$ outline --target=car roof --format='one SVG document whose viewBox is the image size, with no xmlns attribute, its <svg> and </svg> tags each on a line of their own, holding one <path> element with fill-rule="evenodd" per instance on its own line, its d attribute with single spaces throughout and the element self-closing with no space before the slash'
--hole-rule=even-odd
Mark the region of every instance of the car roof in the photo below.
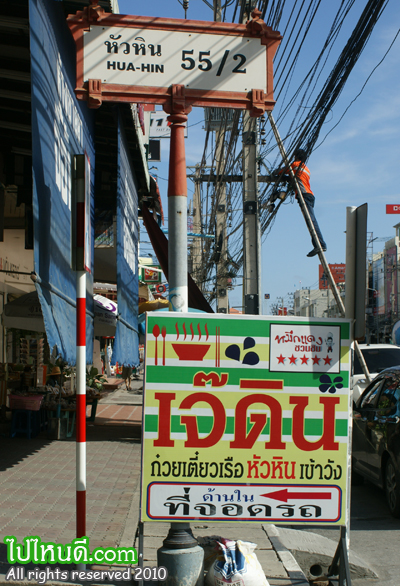
<svg viewBox="0 0 400 586">
<path fill-rule="evenodd" d="M 400 350 L 400 346 L 399 346 L 392 344 L 359 344 L 359 348 L 362 349 L 383 349 L 388 348 L 392 349 L 395 348 L 399 348 Z"/>
</svg>

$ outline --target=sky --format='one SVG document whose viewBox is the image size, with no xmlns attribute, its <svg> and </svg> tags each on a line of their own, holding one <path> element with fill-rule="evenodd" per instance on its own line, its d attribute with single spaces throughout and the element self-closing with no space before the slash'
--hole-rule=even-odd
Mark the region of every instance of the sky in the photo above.
<svg viewBox="0 0 400 586">
<path fill-rule="evenodd" d="M 345 263 L 345 251 L 346 207 L 368 203 L 368 240 L 374 239 L 373 254 L 384 249 L 383 237 L 393 237 L 395 233 L 393 226 L 400 221 L 400 216 L 386 214 L 386 204 L 400 204 L 400 188 L 397 176 L 400 165 L 400 47 L 400 35 L 383 61 L 372 74 L 361 94 L 358 96 L 371 73 L 383 58 L 400 27 L 400 3 L 396 0 L 390 0 L 375 27 L 337 102 L 328 116 L 323 129 L 307 164 L 311 172 L 311 187 L 315 196 L 315 213 L 328 248 L 326 255 L 328 263 Z M 268 235 L 263 237 L 261 256 L 262 274 L 262 299 L 267 292 L 271 301 L 263 301 L 263 314 L 270 314 L 272 305 L 283 299 L 285 305 L 289 305 L 289 295 L 301 288 L 318 289 L 318 257 L 310 258 L 305 257 L 312 247 L 304 219 L 296 202 L 282 206 Z M 120 14 L 184 18 L 184 12 L 179 0 L 149 0 L 145 3 L 137 0 L 119 0 Z M 202 108 L 194 108 L 189 116 L 189 133 L 186 142 L 187 165 L 199 164 L 203 151 L 205 133 L 202 122 L 204 115 Z M 323 18 L 310 30 L 309 43 L 302 54 L 302 63 L 306 72 L 315 57 L 314 49 L 326 36 Z M 162 162 L 154 163 L 158 177 L 164 210 L 167 216 L 167 191 L 169 139 L 162 141 Z M 203 0 L 189 0 L 188 19 L 213 20 L 213 12 Z M 357 16 L 366 4 L 365 0 L 356 0 L 347 26 L 342 30 L 343 46 L 352 30 Z M 230 305 L 239 307 L 242 303 L 241 287 L 237 286 L 230 294 Z M 151 252 L 151 247 L 144 241 L 141 245 L 141 256 Z M 278 122 L 280 104 L 278 100 L 272 115 Z M 321 0 L 327 11 L 332 10 L 332 0 Z M 333 66 L 339 54 L 340 43 L 331 56 Z M 192 199 L 193 183 L 188 179 L 188 198 Z M 337 127 L 333 128 L 352 101 L 355 100 Z M 286 127 L 277 123 L 281 136 L 285 135 Z M 266 163 L 273 164 L 276 159 L 274 151 Z M 296 87 L 295 78 L 290 88 Z"/>
</svg>

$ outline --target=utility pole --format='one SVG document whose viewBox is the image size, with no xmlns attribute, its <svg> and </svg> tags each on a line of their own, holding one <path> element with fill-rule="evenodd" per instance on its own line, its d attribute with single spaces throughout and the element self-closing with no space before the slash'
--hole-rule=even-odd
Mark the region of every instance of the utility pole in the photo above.
<svg viewBox="0 0 400 586">
<path fill-rule="evenodd" d="M 221 13 L 221 0 L 214 0 L 214 21 L 219 22 L 221 22 L 222 18 Z"/>
<path fill-rule="evenodd" d="M 259 315 L 262 309 L 260 302 L 261 294 L 260 232 L 258 202 L 258 189 L 257 174 L 258 170 L 257 159 L 257 132 L 258 122 L 256 118 L 251 117 L 247 110 L 243 115 L 243 236 L 243 297 L 244 313 L 249 314 Z M 243 17 L 243 23 L 247 20 L 256 4 L 255 0 L 248 0 Z"/>
<path fill-rule="evenodd" d="M 229 303 L 226 272 L 227 270 L 227 215 L 226 186 L 224 182 L 216 182 L 216 198 L 215 202 L 216 208 L 216 270 L 217 274 L 216 281 L 216 287 L 217 313 L 229 313 Z M 224 154 L 225 132 L 225 128 L 220 128 L 216 133 L 216 168 L 217 176 L 223 173 L 225 159 Z M 223 124 L 223 119 L 221 116 L 221 127 Z"/>
<path fill-rule="evenodd" d="M 329 319 L 330 311 L 330 296 L 329 294 L 330 286 L 328 283 L 327 292 L 327 316 Z"/>
<path fill-rule="evenodd" d="M 199 180 L 200 172 L 200 166 L 196 165 L 193 202 L 193 232 L 196 234 L 202 234 L 201 209 L 201 185 Z M 201 290 L 203 290 L 203 285 L 200 281 L 200 277 L 202 262 L 202 238 L 194 237 L 190 249 L 190 253 L 192 268 L 192 276 Z"/>
<path fill-rule="evenodd" d="M 243 303 L 246 314 L 260 315 L 261 281 L 260 258 L 260 235 L 258 201 L 257 162 L 257 119 L 251 117 L 246 111 L 243 116 L 243 232 Z"/>
<path fill-rule="evenodd" d="M 221 181 L 216 183 L 215 201 L 216 209 L 216 253 L 217 257 L 216 268 L 216 290 L 217 312 L 226 314 L 229 313 L 229 303 L 226 272 L 227 268 L 227 213 L 226 190 L 225 182 Z M 217 177 L 223 174 L 225 166 L 225 133 L 226 127 L 221 109 L 216 110 L 221 113 L 220 119 L 221 121 L 220 127 L 216 132 L 216 171 Z M 214 21 L 221 22 L 221 0 L 214 0 Z"/>
</svg>

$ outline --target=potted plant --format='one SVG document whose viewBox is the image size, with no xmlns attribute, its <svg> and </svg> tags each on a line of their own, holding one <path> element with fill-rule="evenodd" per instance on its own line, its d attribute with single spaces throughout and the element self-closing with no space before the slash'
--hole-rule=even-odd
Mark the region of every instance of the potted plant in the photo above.
<svg viewBox="0 0 400 586">
<path fill-rule="evenodd" d="M 100 392 L 103 388 L 103 384 L 107 382 L 107 378 L 103 375 L 99 375 L 99 371 L 96 367 L 92 366 L 91 368 L 86 370 L 86 382 L 87 386 L 96 390 Z"/>
</svg>

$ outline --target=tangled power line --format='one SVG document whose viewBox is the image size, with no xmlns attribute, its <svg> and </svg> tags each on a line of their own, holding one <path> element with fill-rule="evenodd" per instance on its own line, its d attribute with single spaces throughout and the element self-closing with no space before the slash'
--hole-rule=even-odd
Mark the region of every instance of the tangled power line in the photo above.
<svg viewBox="0 0 400 586">
<path fill-rule="evenodd" d="M 266 24 L 282 33 L 283 38 L 275 56 L 274 65 L 275 120 L 280 129 L 285 128 L 282 138 L 287 152 L 291 155 L 297 147 L 302 147 L 310 155 L 319 140 L 321 145 L 327 136 L 339 123 L 357 97 L 348 106 L 335 126 L 321 139 L 321 131 L 339 98 L 352 71 L 370 38 L 373 30 L 389 0 L 367 0 L 360 13 L 357 0 L 339 0 L 335 10 L 331 7 L 329 20 L 327 16 L 327 4 L 319 0 L 253 0 L 250 9 L 258 8 Z M 206 133 L 202 157 L 199 166 L 199 173 L 205 173 L 205 169 L 211 167 L 215 175 L 242 174 L 242 153 L 241 149 L 242 117 L 238 111 L 233 112 L 232 122 L 228 124 L 228 114 L 221 118 L 225 157 L 223 161 L 216 161 L 216 146 L 209 119 L 205 126 Z M 226 271 L 230 276 L 238 274 L 243 262 L 242 226 L 242 183 L 226 183 L 226 191 L 228 220 L 227 229 L 228 258 L 226 264 Z M 258 123 L 259 145 L 259 171 L 267 174 L 282 163 L 273 134 L 265 118 L 261 118 Z M 209 235 L 215 234 L 216 211 L 222 190 L 222 183 L 218 181 L 201 183 L 202 196 L 201 217 L 202 233 Z M 260 191 L 259 202 L 261 234 L 265 240 L 270 231 L 277 214 L 284 202 L 272 205 L 275 185 L 266 184 Z M 210 301 L 216 294 L 208 289 L 216 270 L 213 255 L 214 241 L 208 238 L 202 244 L 200 268 L 195 278 L 207 293 Z M 249 0 L 229 0 L 221 5 L 223 21 L 231 16 L 233 22 L 244 22 L 249 9 Z M 367 78 L 363 88 L 374 71 L 387 55 L 398 35 L 399 31 L 382 59 Z M 347 39 L 344 33 L 351 22 L 355 23 Z M 326 25 L 325 39 L 321 32 L 321 21 Z M 202 0 L 211 8 L 210 0 Z M 314 58 L 310 64 L 310 53 Z"/>
</svg>

